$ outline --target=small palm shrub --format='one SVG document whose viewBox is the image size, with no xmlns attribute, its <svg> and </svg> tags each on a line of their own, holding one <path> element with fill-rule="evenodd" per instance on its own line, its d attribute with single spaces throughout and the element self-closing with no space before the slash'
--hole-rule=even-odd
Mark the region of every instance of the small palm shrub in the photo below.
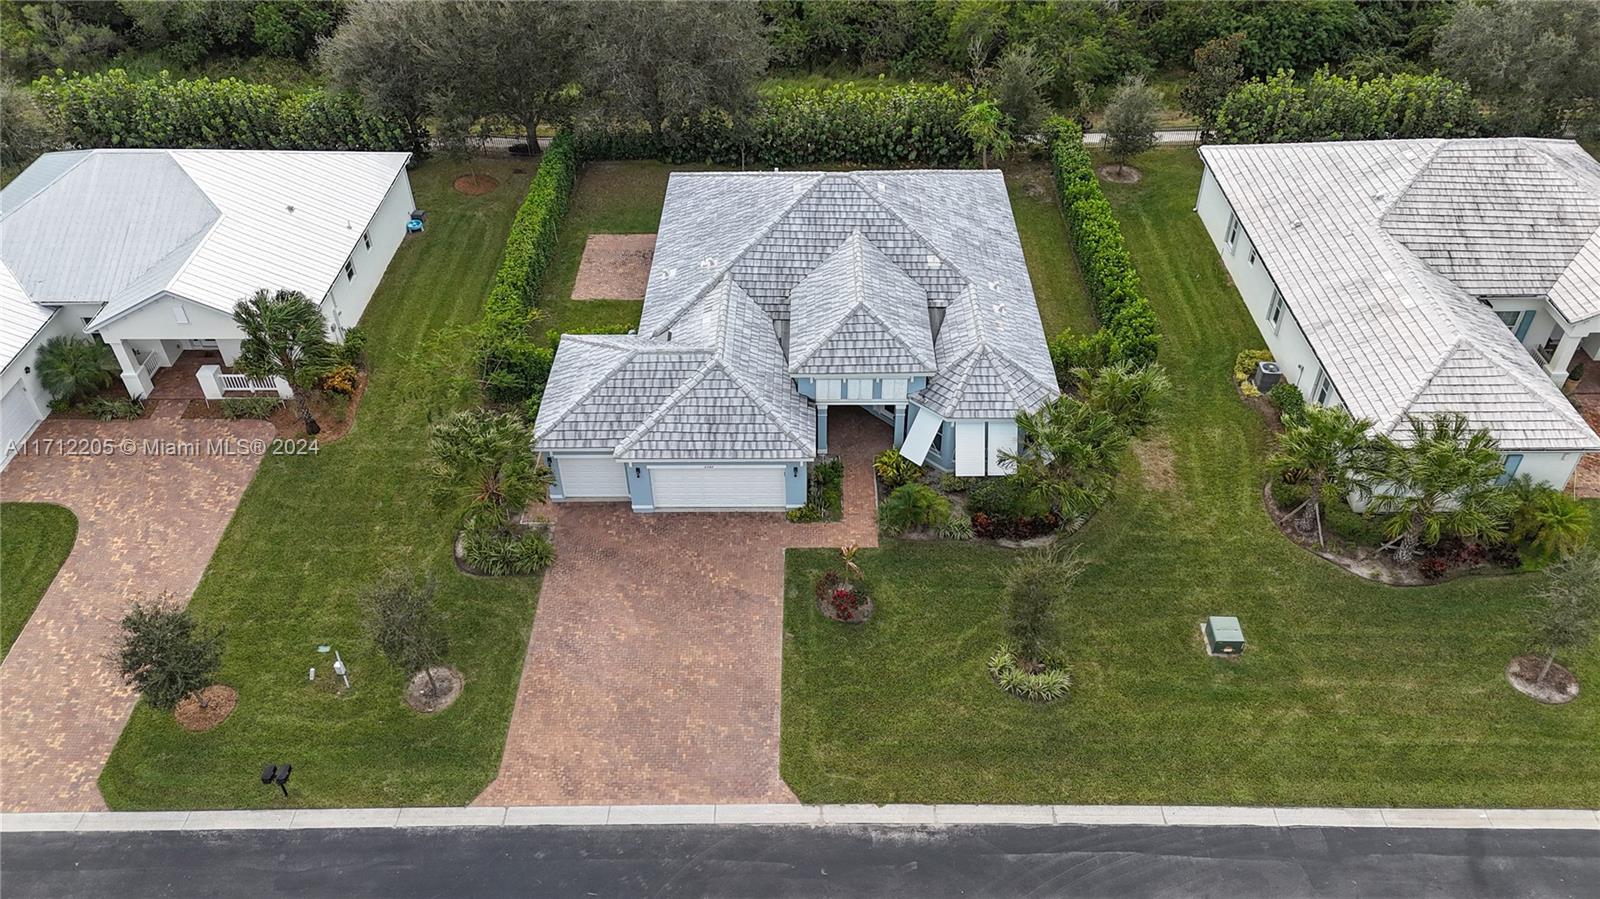
<svg viewBox="0 0 1600 899">
<path fill-rule="evenodd" d="M 480 573 L 494 576 L 531 575 L 548 568 L 555 560 L 554 547 L 542 533 L 528 533 L 517 535 L 506 535 L 491 527 L 479 527 L 468 531 L 463 538 L 463 559 L 468 567 Z"/>
<path fill-rule="evenodd" d="M 1026 484 L 1013 476 L 981 479 L 968 493 L 967 507 L 970 514 L 981 514 L 994 518 L 1036 517 L 1048 511 L 1047 506 L 1031 494 Z"/>
<path fill-rule="evenodd" d="M 133 420 L 140 418 L 143 414 L 144 408 L 141 402 L 130 399 L 116 399 L 101 397 L 90 401 L 86 408 L 87 412 L 100 421 Z"/>
<path fill-rule="evenodd" d="M 1537 557 L 1549 559 L 1567 558 L 1588 543 L 1591 527 L 1591 513 L 1580 501 L 1564 492 L 1545 485 L 1534 485 L 1530 477 L 1524 474 L 1512 483 L 1511 492 L 1517 496 L 1518 504 L 1512 515 L 1511 539 L 1518 544 L 1525 544 Z"/>
<path fill-rule="evenodd" d="M 922 472 L 922 468 L 893 448 L 881 452 L 874 458 L 873 469 L 886 488 L 891 491 L 919 479 Z"/>
<path fill-rule="evenodd" d="M 974 484 L 976 479 L 958 476 L 952 473 L 943 473 L 939 479 L 939 490 L 948 493 L 966 493 Z"/>
<path fill-rule="evenodd" d="M 879 524 L 886 534 L 896 535 L 915 528 L 927 528 L 936 527 L 950 517 L 950 503 L 929 486 L 919 483 L 903 484 L 891 492 L 879 507 Z"/>
<path fill-rule="evenodd" d="M 1031 671 L 1020 662 L 1014 650 L 1008 646 L 1002 646 L 988 661 L 987 666 L 990 674 L 1003 690 L 1017 697 L 1036 702 L 1048 702 L 1063 698 L 1068 694 L 1071 686 L 1070 671 L 1066 666 L 1054 660 L 1047 661 Z"/>
<path fill-rule="evenodd" d="M 41 383 L 54 399 L 69 403 L 82 399 L 111 385 L 120 367 L 111 348 L 107 345 L 89 338 L 70 335 L 61 335 L 48 340 L 38 350 L 34 364 Z"/>
<path fill-rule="evenodd" d="M 225 398 L 220 401 L 221 409 L 224 418 L 231 420 L 249 419 L 266 420 L 282 405 L 282 400 L 263 397 L 251 398 Z"/>
<path fill-rule="evenodd" d="M 966 541 L 974 539 L 975 533 L 973 522 L 969 517 L 962 515 L 953 515 L 939 526 L 939 535 L 945 539 L 959 541 Z"/>
</svg>

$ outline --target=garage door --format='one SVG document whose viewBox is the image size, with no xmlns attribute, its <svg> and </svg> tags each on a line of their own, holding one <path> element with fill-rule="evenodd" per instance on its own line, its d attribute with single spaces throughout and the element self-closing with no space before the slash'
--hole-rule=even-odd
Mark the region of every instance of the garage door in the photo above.
<svg viewBox="0 0 1600 899">
<path fill-rule="evenodd" d="M 604 457 L 557 457 L 556 463 L 559 473 L 562 495 L 566 499 L 626 500 L 629 496 L 626 478 L 626 467 L 613 459 Z"/>
<path fill-rule="evenodd" d="M 721 466 L 702 466 L 698 467 L 651 467 L 651 475 L 655 509 L 660 510 L 701 509 L 781 509 L 785 507 L 785 467 Z"/>
<path fill-rule="evenodd" d="M 27 437 L 42 419 L 24 385 L 18 382 L 0 400 L 0 467 L 9 461 L 22 440 Z"/>
</svg>

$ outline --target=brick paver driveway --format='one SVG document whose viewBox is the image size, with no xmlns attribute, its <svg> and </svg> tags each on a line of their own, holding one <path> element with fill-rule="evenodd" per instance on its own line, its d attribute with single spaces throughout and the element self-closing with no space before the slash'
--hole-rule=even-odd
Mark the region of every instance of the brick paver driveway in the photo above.
<svg viewBox="0 0 1600 899">
<path fill-rule="evenodd" d="M 49 419 L 33 434 L 39 451 L 17 456 L 0 476 L 0 499 L 56 503 L 72 510 L 79 519 L 77 543 L 0 668 L 0 809 L 7 811 L 94 810 L 106 808 L 95 782 L 136 701 L 105 659 L 113 646 L 119 618 L 133 600 L 167 591 L 188 601 L 260 460 L 250 440 L 269 441 L 274 431 L 266 422 L 180 421 L 181 404 L 162 404 L 146 420 L 113 423 Z M 169 448 L 192 454 L 169 454 L 143 441 L 182 441 Z M 228 455 L 205 442 L 232 439 Z M 107 440 L 114 451 L 102 455 Z"/>
<path fill-rule="evenodd" d="M 558 561 L 546 575 L 499 775 L 476 801 L 482 805 L 629 803 L 795 802 L 779 774 L 784 549 L 793 546 L 877 545 L 871 456 L 891 443 L 890 428 L 860 411 L 835 408 L 830 413 L 830 446 L 845 460 L 844 521 L 798 526 L 773 513 L 634 514 L 623 504 L 566 504 L 548 510 L 556 525 Z"/>
</svg>

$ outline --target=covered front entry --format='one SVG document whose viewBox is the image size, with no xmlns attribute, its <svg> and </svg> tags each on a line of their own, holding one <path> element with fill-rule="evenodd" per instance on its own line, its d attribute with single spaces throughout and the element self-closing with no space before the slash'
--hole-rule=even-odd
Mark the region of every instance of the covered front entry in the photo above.
<svg viewBox="0 0 1600 899">
<path fill-rule="evenodd" d="M 782 509 L 786 507 L 785 466 L 705 465 L 701 466 L 650 466 L 655 511 L 727 509 Z"/>
<path fill-rule="evenodd" d="M 629 499 L 625 465 L 608 456 L 593 457 L 557 457 L 556 462 L 559 496 L 565 500 L 620 501 Z"/>
</svg>

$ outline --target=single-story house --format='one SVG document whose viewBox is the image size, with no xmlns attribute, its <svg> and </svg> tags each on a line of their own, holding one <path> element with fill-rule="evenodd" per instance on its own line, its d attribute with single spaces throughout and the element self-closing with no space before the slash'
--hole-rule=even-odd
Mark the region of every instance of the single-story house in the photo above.
<svg viewBox="0 0 1600 899">
<path fill-rule="evenodd" d="M 188 349 L 218 352 L 224 365 L 235 361 L 243 336 L 231 318 L 235 305 L 259 289 L 296 289 L 321 304 L 335 340 L 358 321 L 406 231 L 414 203 L 406 171 L 407 153 L 215 150 L 99 149 L 46 153 L 0 191 L 0 349 L 5 442 L 25 437 L 48 412 L 48 399 L 31 368 L 36 350 L 50 336 L 78 333 L 96 334 L 114 350 L 128 393 L 142 399 L 152 391 L 152 376 Z"/>
<path fill-rule="evenodd" d="M 563 335 L 535 424 L 534 446 L 555 471 L 554 500 L 628 501 L 636 511 L 793 508 L 805 504 L 809 465 L 828 450 L 828 411 L 839 405 L 857 406 L 893 425 L 894 443 L 905 457 L 963 475 L 1002 474 L 1001 452 L 1017 448 L 1016 413 L 1037 408 L 1060 395 L 1002 175 L 992 171 L 676 173 L 670 178 L 638 331 L 625 335 Z"/>
<path fill-rule="evenodd" d="M 1341 406 L 1403 442 L 1410 434 L 1407 417 L 1457 412 L 1498 439 L 1507 479 L 1520 473 L 1559 488 L 1567 483 L 1584 453 L 1600 451 L 1600 440 L 1557 386 L 1564 383 L 1579 351 L 1600 359 L 1600 164 L 1571 140 L 1511 139 L 1405 140 L 1202 147 L 1204 168 L 1196 209 L 1286 379 L 1300 387 L 1309 402 Z"/>
</svg>

